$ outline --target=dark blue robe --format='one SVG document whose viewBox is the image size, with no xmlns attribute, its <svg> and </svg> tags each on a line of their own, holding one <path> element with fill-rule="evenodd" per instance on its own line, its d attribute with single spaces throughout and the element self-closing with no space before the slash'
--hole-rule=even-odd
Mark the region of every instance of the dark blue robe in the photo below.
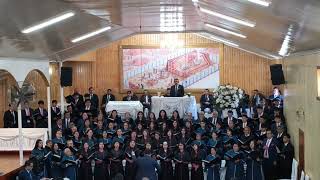
<svg viewBox="0 0 320 180">
<path fill-rule="evenodd" d="M 74 156 L 63 156 L 62 161 L 62 166 L 64 170 L 63 172 L 64 176 L 65 177 L 69 178 L 71 180 L 77 180 L 77 164 L 75 163 L 70 163 L 70 161 L 74 161 L 76 160 Z"/>
<path fill-rule="evenodd" d="M 52 152 L 52 153 L 49 158 L 50 166 L 50 170 L 51 178 L 59 178 L 63 177 L 62 169 L 61 164 L 62 156 L 62 152 L 60 151 L 56 151 L 58 152 Z"/>
<path fill-rule="evenodd" d="M 227 169 L 226 174 L 226 176 L 225 180 L 243 180 L 245 176 L 244 169 L 244 162 L 242 159 L 242 153 L 240 152 L 235 152 L 234 150 L 230 150 L 225 153 L 225 158 L 227 157 L 231 159 L 229 160 L 227 160 L 226 165 Z"/>
<path fill-rule="evenodd" d="M 207 172 L 207 180 L 220 180 L 220 162 L 221 162 L 219 157 L 211 155 L 210 153 L 206 158 L 205 160 L 210 162 L 215 161 L 217 162 L 213 163 L 205 163 L 205 168 Z"/>
<path fill-rule="evenodd" d="M 263 180 L 264 178 L 262 166 L 262 157 L 260 157 L 260 152 L 256 151 L 249 151 L 245 153 L 247 153 L 246 162 L 247 166 L 246 173 L 246 180 Z"/>
</svg>

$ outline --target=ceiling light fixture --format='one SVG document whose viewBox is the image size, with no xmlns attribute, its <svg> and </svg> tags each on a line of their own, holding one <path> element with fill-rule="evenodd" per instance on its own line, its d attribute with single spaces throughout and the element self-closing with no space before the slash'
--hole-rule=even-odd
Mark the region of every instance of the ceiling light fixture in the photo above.
<svg viewBox="0 0 320 180">
<path fill-rule="evenodd" d="M 200 7 L 200 11 L 214 16 L 230 21 L 243 25 L 251 27 L 255 27 L 255 24 L 251 22 L 246 21 L 231 17 L 220 13 L 216 12 L 206 9 Z"/>
<path fill-rule="evenodd" d="M 243 38 L 246 38 L 246 36 L 242 34 L 231 31 L 217 26 L 210 24 L 206 23 L 205 25 L 209 27 L 223 32 L 236 36 Z"/>
<path fill-rule="evenodd" d="M 51 18 L 41 23 L 30 27 L 22 30 L 21 32 L 27 34 L 25 33 L 30 33 L 35 31 L 46 27 L 54 24 L 69 18 L 75 15 L 75 13 L 73 12 L 69 12 L 65 13 L 61 15 Z"/>
<path fill-rule="evenodd" d="M 97 35 L 110 29 L 112 28 L 109 26 L 107 27 L 105 27 L 92 32 L 88 33 L 76 38 L 72 39 L 71 42 L 75 43 L 91 37 Z"/>
<path fill-rule="evenodd" d="M 271 2 L 266 1 L 262 0 L 247 0 L 250 2 L 260 5 L 268 7 L 269 6 Z"/>
<path fill-rule="evenodd" d="M 207 36 L 197 33 L 195 34 L 197 35 L 204 38 L 209 39 L 220 42 L 224 43 L 224 44 L 236 47 L 239 47 L 239 45 L 234 43 L 221 38 L 216 36 L 210 35 L 211 36 Z"/>
</svg>

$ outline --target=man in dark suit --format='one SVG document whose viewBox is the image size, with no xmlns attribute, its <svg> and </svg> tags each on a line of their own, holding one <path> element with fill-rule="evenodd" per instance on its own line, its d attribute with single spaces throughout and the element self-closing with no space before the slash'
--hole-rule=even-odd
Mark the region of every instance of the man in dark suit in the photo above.
<svg viewBox="0 0 320 180">
<path fill-rule="evenodd" d="M 34 110 L 29 107 L 29 103 L 30 102 L 26 101 L 24 103 L 24 110 L 23 108 L 21 112 L 22 114 L 22 127 L 25 128 L 34 128 L 34 117 L 33 119 Z"/>
<path fill-rule="evenodd" d="M 277 145 L 278 146 L 276 139 L 274 138 L 273 137 L 272 131 L 269 129 L 267 131 L 267 139 L 264 140 L 262 144 L 263 150 L 263 161 L 262 166 L 263 164 L 263 169 L 265 177 L 266 180 L 273 180 L 276 178 L 277 166 L 278 149 Z"/>
<path fill-rule="evenodd" d="M 83 111 L 84 113 L 85 111 L 88 115 L 88 116 L 92 117 L 96 117 L 97 115 L 97 110 L 92 104 L 90 100 L 91 99 L 86 99 L 85 101 L 85 105 Z"/>
<path fill-rule="evenodd" d="M 123 97 L 123 101 L 138 101 L 139 100 L 137 96 L 131 91 L 127 91 L 127 96 Z"/>
<path fill-rule="evenodd" d="M 39 101 L 38 102 L 38 107 L 39 108 L 35 109 L 34 113 L 36 125 L 36 128 L 47 128 L 48 126 L 48 113 L 46 109 L 44 107 L 44 102 L 45 101 L 41 100 Z"/>
<path fill-rule="evenodd" d="M 200 99 L 201 110 L 204 111 L 204 109 L 209 108 L 211 112 L 213 109 L 213 97 L 210 93 L 209 95 L 209 90 L 207 89 L 206 88 L 203 94 Z"/>
<path fill-rule="evenodd" d="M 244 128 L 247 127 L 248 127 L 252 130 L 254 129 L 254 125 L 251 120 L 249 120 L 248 116 L 245 114 L 243 114 L 240 121 L 239 120 L 238 126 L 240 130 L 240 132 L 243 132 Z"/>
<path fill-rule="evenodd" d="M 9 105 L 9 110 L 7 110 L 4 114 L 3 120 L 4 124 L 4 128 L 17 128 L 18 126 L 18 115 L 17 111 L 14 110 L 13 105 L 9 104 L 8 107 Z"/>
<path fill-rule="evenodd" d="M 149 113 L 151 109 L 151 97 L 152 97 L 147 90 L 144 90 L 144 94 L 140 97 L 140 102 L 142 103 L 144 111 L 147 107 Z"/>
<path fill-rule="evenodd" d="M 229 110 L 227 114 L 227 117 L 223 119 L 223 123 L 222 121 L 223 125 L 224 128 L 225 126 L 225 128 L 229 126 L 229 125 L 232 120 L 235 125 L 237 124 L 237 119 L 233 117 L 233 111 Z"/>
<path fill-rule="evenodd" d="M 171 86 L 170 91 L 170 96 L 173 97 L 183 97 L 184 95 L 184 88 L 183 86 L 179 84 L 179 80 L 180 79 L 176 78 L 174 80 L 174 84 L 175 85 Z"/>
<path fill-rule="evenodd" d="M 61 111 L 59 107 L 57 107 L 57 100 L 52 100 L 51 115 L 52 119 L 56 119 L 61 117 Z"/>
<path fill-rule="evenodd" d="M 93 87 L 90 87 L 89 89 L 89 93 L 86 93 L 84 96 L 85 100 L 89 99 L 90 101 L 91 99 L 91 103 L 97 110 L 99 107 L 99 100 L 98 96 L 94 93 L 94 91 Z"/>
<path fill-rule="evenodd" d="M 289 134 L 285 134 L 284 136 L 283 134 L 283 146 L 280 153 L 279 168 L 279 177 L 277 178 L 286 179 L 291 179 L 292 163 L 294 156 L 294 148 L 290 141 L 290 136 Z"/>
<path fill-rule="evenodd" d="M 103 96 L 102 101 L 101 107 L 104 108 L 105 108 L 106 104 L 110 101 L 115 101 L 116 100 L 114 95 L 112 94 L 112 90 L 110 89 L 108 89 L 106 94 Z"/>
<path fill-rule="evenodd" d="M 141 154 L 141 157 L 137 158 L 136 162 L 135 160 L 136 172 L 136 180 L 141 180 L 145 179 L 152 180 L 157 180 L 157 175 L 155 170 L 156 168 L 158 173 L 160 171 L 160 167 L 158 163 L 149 155 L 145 154 Z"/>
<path fill-rule="evenodd" d="M 28 160 L 25 162 L 24 169 L 19 172 L 19 180 L 35 180 L 36 178 L 35 179 L 33 172 L 32 174 L 33 164 L 31 160 Z"/>
<path fill-rule="evenodd" d="M 63 132 L 67 131 L 66 130 L 66 128 L 64 124 L 63 125 L 63 120 L 60 118 L 58 118 L 52 128 L 52 137 L 55 137 L 56 132 L 59 130 L 61 130 Z"/>
<path fill-rule="evenodd" d="M 218 111 L 214 110 L 212 112 L 212 117 L 208 118 L 208 123 L 206 123 L 211 125 L 211 127 L 215 127 L 217 123 L 218 123 L 222 124 L 222 120 L 219 116 L 218 118 Z"/>
</svg>

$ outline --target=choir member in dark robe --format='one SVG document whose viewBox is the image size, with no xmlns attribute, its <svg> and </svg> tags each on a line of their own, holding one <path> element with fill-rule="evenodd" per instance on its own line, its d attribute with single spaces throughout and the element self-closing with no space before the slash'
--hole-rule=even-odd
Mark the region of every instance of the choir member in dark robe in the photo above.
<svg viewBox="0 0 320 180">
<path fill-rule="evenodd" d="M 183 143 L 179 143 L 178 147 L 178 151 L 175 154 L 174 158 L 175 166 L 174 179 L 177 180 L 188 180 L 189 178 L 189 172 L 188 165 L 190 161 L 190 157 L 189 153 L 185 150 L 185 147 Z"/>
<path fill-rule="evenodd" d="M 276 140 L 273 136 L 272 132 L 269 128 L 267 131 L 267 139 L 264 140 L 262 144 L 263 150 L 263 169 L 265 177 L 266 180 L 272 180 L 276 178 L 278 154 L 277 151 L 278 149 Z"/>
<path fill-rule="evenodd" d="M 223 127 L 226 128 L 227 128 L 231 121 L 233 121 L 235 125 L 236 123 L 237 125 L 237 119 L 233 117 L 233 111 L 229 110 L 227 114 L 227 117 L 223 119 L 222 124 L 223 122 Z"/>
<path fill-rule="evenodd" d="M 237 142 L 237 138 L 234 136 L 233 135 L 231 130 L 229 129 L 227 129 L 227 135 L 223 137 L 222 141 L 223 139 L 224 148 L 224 152 L 226 152 L 231 149 L 232 149 L 234 143 Z"/>
<path fill-rule="evenodd" d="M 172 162 L 173 154 L 171 150 L 169 149 L 168 144 L 166 141 L 162 143 L 164 144 L 163 145 L 161 149 L 160 149 L 158 154 L 157 155 L 157 159 L 160 160 L 160 164 L 161 170 L 159 177 L 159 180 L 173 180 L 173 171 Z"/>
<path fill-rule="evenodd" d="M 167 122 L 168 118 L 167 114 L 165 110 L 160 110 L 159 115 L 157 120 L 159 129 L 161 126 L 162 128 L 162 123 Z"/>
<path fill-rule="evenodd" d="M 250 148 L 250 143 L 254 138 L 253 134 L 252 136 L 251 134 L 251 130 L 249 126 L 246 126 L 243 131 L 243 136 L 242 134 L 238 140 L 240 144 L 241 148 L 241 150 L 249 150 Z"/>
<path fill-rule="evenodd" d="M 183 119 L 181 119 L 178 111 L 176 109 L 175 112 L 174 110 L 171 118 L 169 122 L 169 124 L 167 124 L 169 128 L 172 128 L 172 125 L 173 121 L 177 121 L 179 125 L 183 125 L 184 123 L 183 124 Z"/>
<path fill-rule="evenodd" d="M 207 180 L 220 180 L 220 167 L 221 159 L 217 153 L 215 148 L 213 147 L 210 148 L 210 153 L 203 162 L 205 163 L 205 168 L 207 172 Z"/>
<path fill-rule="evenodd" d="M 50 154 L 45 154 L 43 147 L 43 141 L 39 139 L 36 142 L 34 149 L 31 152 L 30 158 L 32 161 L 34 165 L 33 171 L 35 176 L 35 180 L 39 180 L 44 177 L 44 171 L 45 167 L 44 166 L 44 162 L 48 156 Z"/>
<path fill-rule="evenodd" d="M 63 134 L 61 130 L 57 130 L 56 133 L 55 137 L 52 141 L 52 144 L 58 144 L 61 150 L 62 149 L 65 147 L 66 141 L 62 135 Z"/>
<path fill-rule="evenodd" d="M 191 121 L 187 121 L 186 120 L 185 125 L 186 134 L 191 135 L 193 132 L 194 128 Z"/>
<path fill-rule="evenodd" d="M 52 140 L 48 140 L 47 139 L 46 144 L 44 148 L 44 152 L 46 156 L 47 155 L 49 157 L 45 158 L 44 163 L 44 168 L 45 166 L 44 173 L 45 173 L 44 176 L 47 177 L 51 177 L 51 175 L 50 168 L 51 170 L 50 163 L 50 157 L 52 153 L 51 150 L 52 152 L 53 145 Z"/>
<path fill-rule="evenodd" d="M 226 175 L 225 180 L 241 180 L 245 177 L 244 166 L 244 162 L 242 159 L 243 157 L 242 152 L 238 151 L 240 150 L 238 143 L 234 143 L 233 146 L 233 148 L 225 153 L 224 159 L 226 160 L 226 166 L 227 170 L 226 171 Z"/>
<path fill-rule="evenodd" d="M 109 173 L 107 169 L 107 160 L 108 156 L 106 151 L 104 149 L 104 145 L 101 141 L 98 146 L 99 146 L 97 151 L 95 152 L 94 157 L 95 162 L 94 173 L 94 179 L 109 179 Z"/>
<path fill-rule="evenodd" d="M 61 166 L 61 162 L 63 155 L 61 149 L 59 147 L 58 143 L 53 143 L 53 147 L 52 152 L 49 157 L 50 159 L 50 177 L 53 178 L 62 178 L 63 176 L 62 171 L 63 173 Z"/>
<path fill-rule="evenodd" d="M 140 148 L 143 146 L 144 148 L 145 144 L 150 143 L 151 143 L 151 139 L 150 137 L 147 129 L 144 129 L 142 134 L 142 138 L 138 139 L 137 145 L 141 147 Z"/>
<path fill-rule="evenodd" d="M 258 148 L 257 149 L 256 144 L 254 140 L 250 141 L 250 149 L 245 151 L 246 157 L 246 162 L 247 166 L 246 173 L 246 180 L 263 180 L 264 178 L 264 176 L 262 166 L 262 154 Z"/>
<path fill-rule="evenodd" d="M 132 129 L 134 129 L 136 126 L 136 124 L 131 115 L 129 112 L 126 112 L 124 116 L 125 116 L 123 120 L 121 121 L 126 122 L 129 124 L 129 128 Z"/>
<path fill-rule="evenodd" d="M 222 142 L 218 139 L 218 135 L 214 130 L 211 134 L 211 138 L 207 141 L 206 145 L 208 149 L 215 148 L 215 149 L 218 155 L 219 154 L 221 157 L 222 155 L 223 149 L 221 143 Z"/>
<path fill-rule="evenodd" d="M 115 128 L 116 127 L 118 126 L 120 127 L 122 123 L 121 117 L 119 116 L 117 111 L 116 110 L 112 110 L 112 113 L 111 111 L 109 118 L 108 116 L 107 123 L 105 124 L 109 124 L 110 122 L 114 123 Z"/>
<path fill-rule="evenodd" d="M 168 130 L 167 135 L 164 139 L 164 142 L 165 140 L 168 144 L 168 147 L 171 151 L 175 151 L 177 146 L 177 141 L 175 137 L 173 136 L 172 131 L 173 130 Z"/>
<path fill-rule="evenodd" d="M 94 131 L 94 134 L 97 139 L 100 139 L 102 136 L 103 132 L 105 129 L 103 126 L 103 122 L 104 121 L 100 120 L 97 122 L 97 126 Z"/>
<path fill-rule="evenodd" d="M 35 180 L 35 177 L 32 171 L 33 169 L 33 162 L 31 160 L 27 160 L 25 163 L 25 164 L 22 170 L 19 172 L 18 177 L 19 180 Z"/>
<path fill-rule="evenodd" d="M 292 166 L 292 162 L 294 157 L 294 148 L 290 141 L 290 136 L 289 134 L 285 134 L 283 137 L 283 142 L 284 144 L 280 152 L 280 156 L 279 165 L 280 169 L 279 170 L 279 178 L 286 179 L 290 179 L 291 177 Z"/>
<path fill-rule="evenodd" d="M 95 147 L 96 143 L 96 139 L 93 137 L 93 133 L 92 129 L 88 129 L 86 133 L 86 137 L 83 139 L 83 143 L 86 143 L 84 142 L 88 143 L 89 147 L 90 151 L 91 150 Z"/>
<path fill-rule="evenodd" d="M 157 120 L 155 116 L 155 113 L 151 112 L 150 112 L 147 119 L 147 123 L 149 124 L 151 122 L 157 123 Z"/>
<path fill-rule="evenodd" d="M 142 124 L 143 128 L 146 128 L 147 124 L 146 117 L 145 119 L 144 115 L 142 111 L 140 111 L 137 113 L 137 117 L 135 121 L 135 124 L 140 124 L 138 123 Z"/>
<path fill-rule="evenodd" d="M 92 173 L 91 160 L 94 159 L 95 152 L 94 152 L 89 149 L 89 145 L 88 143 L 84 143 L 79 157 L 81 160 L 79 171 L 79 179 L 82 180 L 92 180 L 93 175 Z"/>
<path fill-rule="evenodd" d="M 140 141 L 142 139 L 143 135 L 143 125 L 140 123 L 137 124 L 136 133 L 137 137 L 137 141 Z"/>
<path fill-rule="evenodd" d="M 162 138 L 166 138 L 167 137 L 167 133 L 169 129 L 166 122 L 163 122 L 160 128 L 159 129 L 160 135 Z"/>
<path fill-rule="evenodd" d="M 187 149 L 187 145 L 188 147 L 191 142 L 192 141 L 190 135 L 186 133 L 186 129 L 183 127 L 182 129 L 181 127 L 181 132 L 177 138 L 177 142 L 180 143 L 184 144 L 184 149 L 188 150 Z"/>
<path fill-rule="evenodd" d="M 203 172 L 202 161 L 205 157 L 205 152 L 204 152 L 199 148 L 199 144 L 195 143 L 193 143 L 191 153 L 191 167 L 192 165 L 191 172 L 191 180 L 203 180 L 204 178 Z"/>
<path fill-rule="evenodd" d="M 122 150 L 120 148 L 120 143 L 119 141 L 115 141 L 113 145 L 113 149 L 111 150 L 109 155 L 110 167 L 110 177 L 111 179 L 116 177 L 117 176 L 122 175 L 122 177 L 124 173 L 123 172 L 122 160 L 124 159 L 124 155 Z"/>
<path fill-rule="evenodd" d="M 178 138 L 181 132 L 180 126 L 178 122 L 179 121 L 174 120 L 176 121 L 173 121 L 173 122 L 172 126 L 173 124 L 172 130 L 171 130 L 174 137 L 176 140 Z"/>
<path fill-rule="evenodd" d="M 206 150 L 206 144 L 204 140 L 201 138 L 203 137 L 201 133 L 196 133 L 195 140 L 194 139 L 193 143 L 197 143 L 199 147 L 199 149 L 204 150 Z"/>
<path fill-rule="evenodd" d="M 82 145 L 82 141 L 80 137 L 80 133 L 77 131 L 75 131 L 73 135 L 74 135 L 74 136 L 72 140 L 75 147 L 75 148 L 80 149 L 81 149 Z"/>
<path fill-rule="evenodd" d="M 69 148 L 66 148 L 64 151 L 64 155 L 61 162 L 63 170 L 63 177 L 65 177 L 69 179 L 70 180 L 77 180 L 77 170 L 78 162 L 72 152 Z"/>
<path fill-rule="evenodd" d="M 156 123 L 152 121 L 152 122 L 149 123 L 148 130 L 149 133 L 151 138 L 154 138 L 155 132 L 157 131 L 156 127 L 158 127 L 154 124 Z"/>
<path fill-rule="evenodd" d="M 151 143 L 153 150 L 153 151 L 158 152 L 162 146 L 162 142 L 163 142 L 160 136 L 160 133 L 159 132 L 155 132 L 155 135 L 153 139 L 152 137 Z"/>
<path fill-rule="evenodd" d="M 135 141 L 130 141 L 129 144 L 130 145 L 126 148 L 125 153 L 126 164 L 125 169 L 125 180 L 135 180 L 135 164 L 134 162 L 139 155 L 139 151 L 136 147 L 136 145 Z"/>
</svg>

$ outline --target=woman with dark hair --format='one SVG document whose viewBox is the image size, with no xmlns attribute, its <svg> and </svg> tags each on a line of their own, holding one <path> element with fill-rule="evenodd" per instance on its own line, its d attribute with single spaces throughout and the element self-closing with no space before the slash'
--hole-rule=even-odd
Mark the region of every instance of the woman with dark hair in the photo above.
<svg viewBox="0 0 320 180">
<path fill-rule="evenodd" d="M 142 138 L 138 139 L 137 144 L 139 147 L 139 149 L 142 149 L 145 145 L 146 143 L 150 143 L 151 141 L 151 137 L 150 139 L 149 133 L 147 129 L 144 129 L 142 133 Z"/>
<path fill-rule="evenodd" d="M 189 174 L 188 165 L 190 161 L 190 157 L 189 153 L 185 150 L 185 147 L 183 143 L 179 143 L 178 150 L 175 155 L 174 157 L 175 165 L 175 180 L 185 180 L 189 179 Z"/>
<path fill-rule="evenodd" d="M 174 112 L 173 110 L 172 118 L 171 116 L 169 127 L 172 127 L 172 122 L 175 121 L 176 121 L 180 124 L 178 125 L 183 125 L 183 119 L 181 119 L 178 111 L 176 109 Z"/>
<path fill-rule="evenodd" d="M 167 127 L 167 123 L 165 122 L 163 122 L 161 127 L 159 129 L 160 134 L 162 138 L 166 138 L 167 137 L 167 133 L 169 128 Z"/>
<path fill-rule="evenodd" d="M 177 145 L 177 141 L 175 137 L 173 136 L 172 132 L 173 131 L 169 129 L 167 132 L 167 135 L 165 139 L 164 137 L 164 142 L 165 140 L 168 144 L 168 148 L 172 151 L 175 151 Z"/>
<path fill-rule="evenodd" d="M 163 145 L 159 152 L 157 156 L 157 159 L 160 160 L 161 171 L 159 176 L 159 180 L 173 180 L 173 171 L 172 162 L 173 154 L 171 150 L 169 149 L 168 144 L 167 142 L 163 142 Z"/>
<path fill-rule="evenodd" d="M 159 113 L 158 120 L 157 119 L 159 129 L 161 126 L 162 128 L 162 124 L 167 122 L 168 119 L 167 114 L 165 110 L 161 110 Z"/>
<path fill-rule="evenodd" d="M 148 124 L 151 122 L 152 122 L 156 123 L 157 121 L 156 116 L 155 118 L 155 113 L 151 112 L 148 114 L 148 116 L 147 120 Z"/>
<path fill-rule="evenodd" d="M 98 149 L 99 150 L 95 151 L 94 158 L 95 162 L 94 175 L 94 179 L 109 179 L 109 174 L 107 170 L 107 154 L 105 150 L 103 149 L 105 148 L 103 142 L 99 142 Z"/>
<path fill-rule="evenodd" d="M 43 141 L 41 139 L 37 139 L 36 142 L 35 146 L 31 153 L 30 159 L 31 159 L 34 165 L 33 171 L 35 176 L 35 179 L 38 180 L 44 177 L 45 172 L 43 171 L 45 170 L 44 166 L 44 162 L 48 156 L 48 154 L 45 154 L 43 147 Z"/>
<path fill-rule="evenodd" d="M 118 175 L 119 174 L 123 175 L 124 174 L 123 170 L 122 161 L 124 159 L 124 155 L 122 150 L 121 149 L 121 145 L 119 141 L 114 141 L 113 145 L 113 149 L 111 150 L 109 155 L 110 167 L 110 177 L 111 179 Z"/>
<path fill-rule="evenodd" d="M 151 138 L 154 138 L 155 133 L 157 129 L 157 126 L 155 122 L 153 121 L 152 121 L 149 123 L 148 130 Z"/>
<path fill-rule="evenodd" d="M 220 180 L 220 167 L 221 159 L 217 153 L 215 148 L 213 147 L 211 147 L 210 150 L 210 154 L 206 157 L 205 162 L 205 168 L 207 172 L 207 180 Z"/>
<path fill-rule="evenodd" d="M 140 111 L 137 113 L 137 117 L 135 121 L 135 124 L 140 124 L 138 123 L 142 124 L 143 128 L 146 128 L 147 122 L 146 124 L 146 120 L 142 111 Z"/>
<path fill-rule="evenodd" d="M 108 123 L 113 122 L 117 128 L 118 126 L 120 127 L 122 123 L 121 117 L 119 116 L 117 111 L 116 110 L 112 110 L 110 114 L 110 115 L 107 120 L 107 124 L 110 124 Z"/>
<path fill-rule="evenodd" d="M 173 124 L 172 129 L 172 133 L 175 138 L 178 138 L 181 132 L 179 122 L 176 120 L 174 120 L 172 126 Z"/>
<path fill-rule="evenodd" d="M 83 143 L 88 143 L 89 147 L 90 150 L 94 149 L 96 144 L 96 140 L 93 135 L 93 131 L 92 129 L 88 129 L 86 132 L 86 136 L 83 140 Z"/>
<path fill-rule="evenodd" d="M 192 165 L 191 172 L 191 180 L 203 180 L 204 178 L 203 172 L 202 161 L 204 159 L 205 155 L 203 151 L 201 150 L 200 149 L 198 144 L 197 143 L 193 143 L 191 151 L 191 167 Z"/>
<path fill-rule="evenodd" d="M 86 136 L 86 131 L 87 133 L 88 129 L 91 129 L 91 124 L 90 119 L 85 119 L 84 122 L 84 127 L 82 129 L 82 133 L 81 131 L 82 135 L 82 136 Z"/>
<path fill-rule="evenodd" d="M 89 146 L 90 145 L 86 142 L 85 142 L 81 151 L 80 156 L 81 162 L 79 172 L 79 179 L 82 180 L 90 180 L 92 179 L 92 175 L 91 160 L 93 159 L 94 153 L 95 152 L 90 151 Z"/>
<path fill-rule="evenodd" d="M 125 169 L 125 180 L 135 180 L 135 164 L 134 162 L 139 155 L 139 150 L 137 149 L 135 141 L 130 141 L 129 144 L 130 145 L 126 148 L 125 153 L 126 164 Z"/>
<path fill-rule="evenodd" d="M 211 138 L 208 140 L 206 144 L 207 148 L 215 148 L 215 149 L 218 155 L 219 154 L 221 157 L 223 154 L 223 149 L 221 145 L 221 141 L 219 139 L 218 135 L 214 130 L 211 134 Z"/>
<path fill-rule="evenodd" d="M 50 173 L 52 178 L 59 178 L 63 177 L 61 165 L 62 156 L 63 156 L 61 149 L 59 147 L 58 143 L 54 143 L 53 146 L 52 152 L 50 156 Z"/>
<path fill-rule="evenodd" d="M 246 173 L 246 180 L 251 180 L 264 179 L 264 177 L 262 167 L 262 161 L 263 157 L 261 152 L 256 148 L 256 142 L 253 140 L 251 140 L 249 145 L 250 149 L 249 151 L 245 151 L 246 155 L 246 162 L 247 166 Z"/>
</svg>

